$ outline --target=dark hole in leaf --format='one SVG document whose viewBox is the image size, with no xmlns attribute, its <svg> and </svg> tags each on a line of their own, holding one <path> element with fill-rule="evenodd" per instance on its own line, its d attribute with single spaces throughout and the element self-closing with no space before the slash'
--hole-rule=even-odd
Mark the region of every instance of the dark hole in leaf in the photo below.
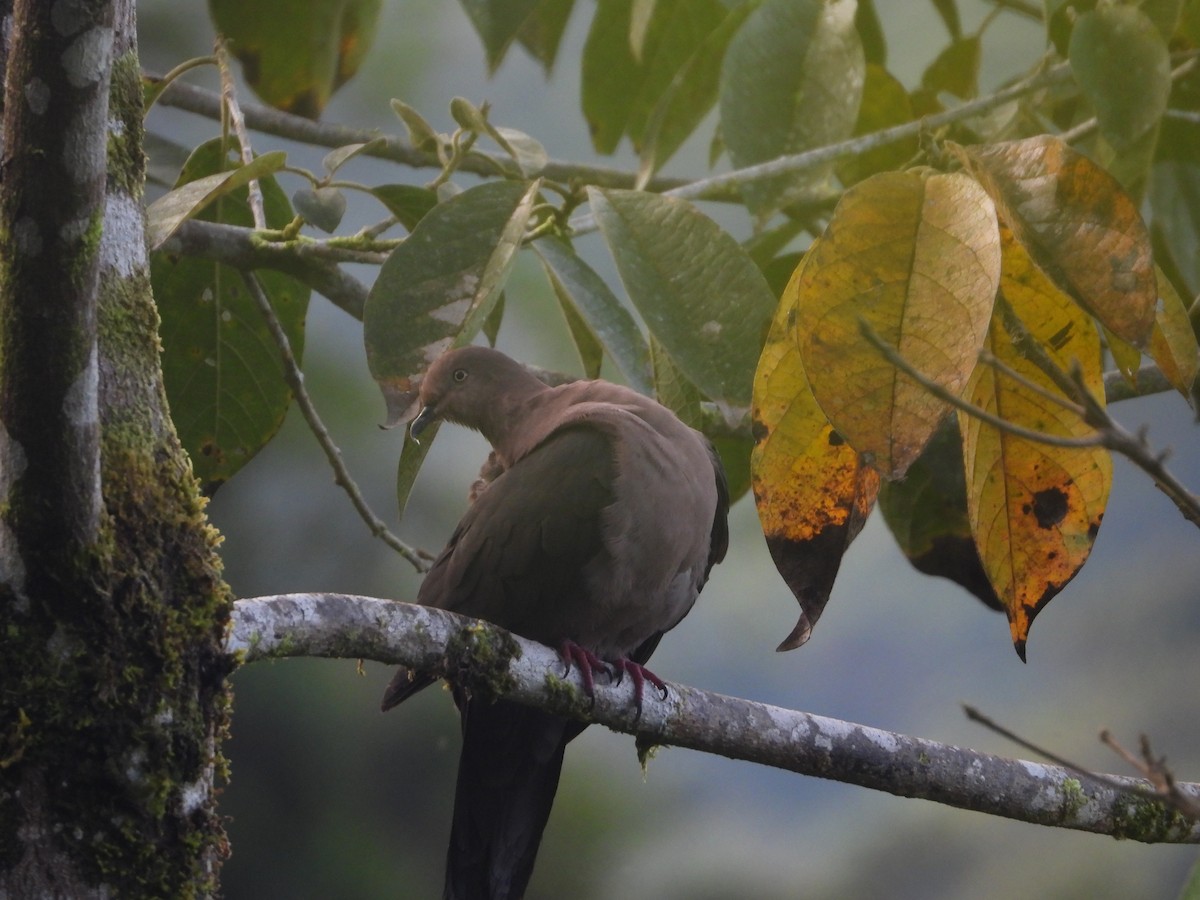
<svg viewBox="0 0 1200 900">
<path fill-rule="evenodd" d="M 1047 529 L 1054 527 L 1062 521 L 1066 514 L 1068 505 L 1068 499 L 1065 493 L 1060 489 L 1055 487 L 1042 490 L 1035 494 L 1032 511 L 1040 528 Z"/>
</svg>

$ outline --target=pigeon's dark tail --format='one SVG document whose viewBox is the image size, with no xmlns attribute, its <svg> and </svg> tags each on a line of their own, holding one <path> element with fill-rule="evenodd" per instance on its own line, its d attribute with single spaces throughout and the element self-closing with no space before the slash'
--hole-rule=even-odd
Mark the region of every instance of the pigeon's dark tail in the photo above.
<svg viewBox="0 0 1200 900">
<path fill-rule="evenodd" d="M 463 723 L 463 742 L 456 789 L 452 828 L 446 866 L 445 900 L 518 900 L 524 895 L 557 788 L 566 744 L 583 730 L 582 725 L 533 708 L 502 700 L 495 702 L 475 697 L 461 704 Z"/>
</svg>

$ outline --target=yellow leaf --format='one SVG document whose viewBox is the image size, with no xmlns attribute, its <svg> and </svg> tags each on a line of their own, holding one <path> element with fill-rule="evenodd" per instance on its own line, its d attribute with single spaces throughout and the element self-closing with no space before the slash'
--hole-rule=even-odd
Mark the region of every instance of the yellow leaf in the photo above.
<svg viewBox="0 0 1200 900">
<path fill-rule="evenodd" d="M 1157 299 L 1149 233 L 1133 201 L 1112 175 L 1055 137 L 1046 135 L 1017 141 L 963 148 L 949 143 L 947 147 L 977 176 L 994 200 L 1000 215 L 1042 270 L 1061 288 L 1119 337 L 1139 348 L 1144 347 L 1153 326 Z"/>
<path fill-rule="evenodd" d="M 844 553 L 866 519 L 878 490 L 879 478 L 833 430 L 813 399 L 792 333 L 798 275 L 804 265 L 803 261 L 784 291 L 755 375 L 752 411 L 756 444 L 751 455 L 751 477 L 759 516 L 774 563 L 802 607 L 798 625 L 777 649 L 790 650 L 805 643 L 825 606 Z"/>
<path fill-rule="evenodd" d="M 1101 447 L 1061 447 L 1017 437 L 960 411 L 970 522 L 984 567 L 1007 612 L 1013 641 L 1023 660 L 1030 623 L 1047 602 L 1064 587 L 1086 561 L 1104 513 L 1113 474 L 1109 453 Z M 1002 229 L 1003 265 L 1000 293 L 1028 332 L 1063 371 L 1077 364 L 1089 392 L 1104 401 L 1099 336 L 1090 318 L 1045 276 L 1007 229 Z M 1021 356 L 999 310 L 988 334 L 988 346 L 993 356 L 1042 390 L 1038 391 L 982 363 L 972 376 L 966 399 L 975 405 L 1016 425 L 1059 437 L 1082 438 L 1093 432 L 1080 417 L 1045 394 L 1063 396 L 1052 380 L 1033 363 Z"/>
<path fill-rule="evenodd" d="M 1157 310 L 1155 323 L 1148 349 L 1150 355 L 1170 384 L 1191 401 L 1191 389 L 1200 368 L 1200 353 L 1197 346 L 1197 338 L 1192 326 L 1186 306 L 1166 274 L 1156 266 L 1156 278 L 1161 301 Z"/>
<path fill-rule="evenodd" d="M 845 192 L 823 236 L 813 245 L 798 278 L 795 335 L 816 400 L 836 430 L 887 478 L 900 477 L 918 455 L 947 411 L 947 405 L 891 365 L 861 334 L 864 323 L 926 376 L 954 392 L 963 390 L 984 340 L 999 278 L 1000 258 L 995 211 L 991 200 L 971 177 L 910 171 L 877 174 Z"/>
</svg>

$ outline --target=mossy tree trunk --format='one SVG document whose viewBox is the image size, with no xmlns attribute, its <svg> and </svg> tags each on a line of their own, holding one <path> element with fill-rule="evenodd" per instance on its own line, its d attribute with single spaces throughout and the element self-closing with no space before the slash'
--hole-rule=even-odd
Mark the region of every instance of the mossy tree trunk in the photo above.
<svg viewBox="0 0 1200 900">
<path fill-rule="evenodd" d="M 225 843 L 213 801 L 229 701 L 225 677 L 232 666 L 222 647 L 231 603 L 196 483 L 170 423 L 161 381 L 156 313 L 149 286 L 142 208 L 142 101 L 137 62 L 133 0 L 0 1 L 9 42 L 3 49 L 5 80 L 0 179 L 0 897 L 187 897 L 212 893 Z"/>
</svg>

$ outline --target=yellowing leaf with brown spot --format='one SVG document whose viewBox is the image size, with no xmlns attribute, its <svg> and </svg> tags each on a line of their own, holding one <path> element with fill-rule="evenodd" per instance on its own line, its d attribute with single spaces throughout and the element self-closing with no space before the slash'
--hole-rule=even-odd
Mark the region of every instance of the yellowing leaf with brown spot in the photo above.
<svg viewBox="0 0 1200 900">
<path fill-rule="evenodd" d="M 1031 621 L 1050 599 L 1079 571 L 1089 554 L 1104 513 L 1113 474 L 1110 454 L 1101 447 L 1061 447 L 1021 438 L 960 411 L 970 522 L 984 567 L 1007 613 L 1014 645 L 1023 660 Z M 1000 295 L 1031 335 L 1064 372 L 1077 363 L 1089 390 L 1103 402 L 1104 393 L 1099 336 L 1091 319 L 1043 274 L 1007 229 L 1002 229 L 1004 252 Z M 992 414 L 1027 429 L 1066 438 L 1082 438 L 1093 433 L 1080 417 L 1044 394 L 982 363 L 972 376 L 966 399 Z M 988 348 L 997 359 L 1048 394 L 1063 396 L 1052 380 L 1033 363 L 1019 354 L 999 308 L 988 335 Z"/>
<path fill-rule="evenodd" d="M 1137 347 L 1144 347 L 1153 327 L 1157 297 L 1149 233 L 1133 201 L 1113 176 L 1054 136 L 1041 136 L 1018 141 L 968 147 L 948 146 L 980 180 L 995 201 L 1001 217 L 1012 229 L 1016 237 L 1051 280 L 1119 337 Z"/>
<path fill-rule="evenodd" d="M 813 245 L 797 280 L 796 339 L 816 400 L 836 430 L 887 478 L 900 477 L 923 448 L 947 410 L 946 404 L 891 365 L 861 333 L 864 323 L 930 379 L 957 393 L 964 388 L 985 337 L 999 279 L 1000 257 L 995 209 L 987 194 L 969 176 L 936 174 L 926 170 L 881 173 L 846 191 L 822 237 Z"/>
<path fill-rule="evenodd" d="M 800 620 L 778 650 L 794 649 L 807 641 L 828 600 L 843 554 L 866 520 L 879 488 L 878 474 L 860 462 L 858 454 L 836 435 L 812 396 L 792 333 L 798 275 L 802 262 L 783 294 L 758 365 L 754 383 L 752 410 L 756 443 L 750 458 L 752 483 L 759 516 L 773 561 L 801 606 Z"/>
</svg>

